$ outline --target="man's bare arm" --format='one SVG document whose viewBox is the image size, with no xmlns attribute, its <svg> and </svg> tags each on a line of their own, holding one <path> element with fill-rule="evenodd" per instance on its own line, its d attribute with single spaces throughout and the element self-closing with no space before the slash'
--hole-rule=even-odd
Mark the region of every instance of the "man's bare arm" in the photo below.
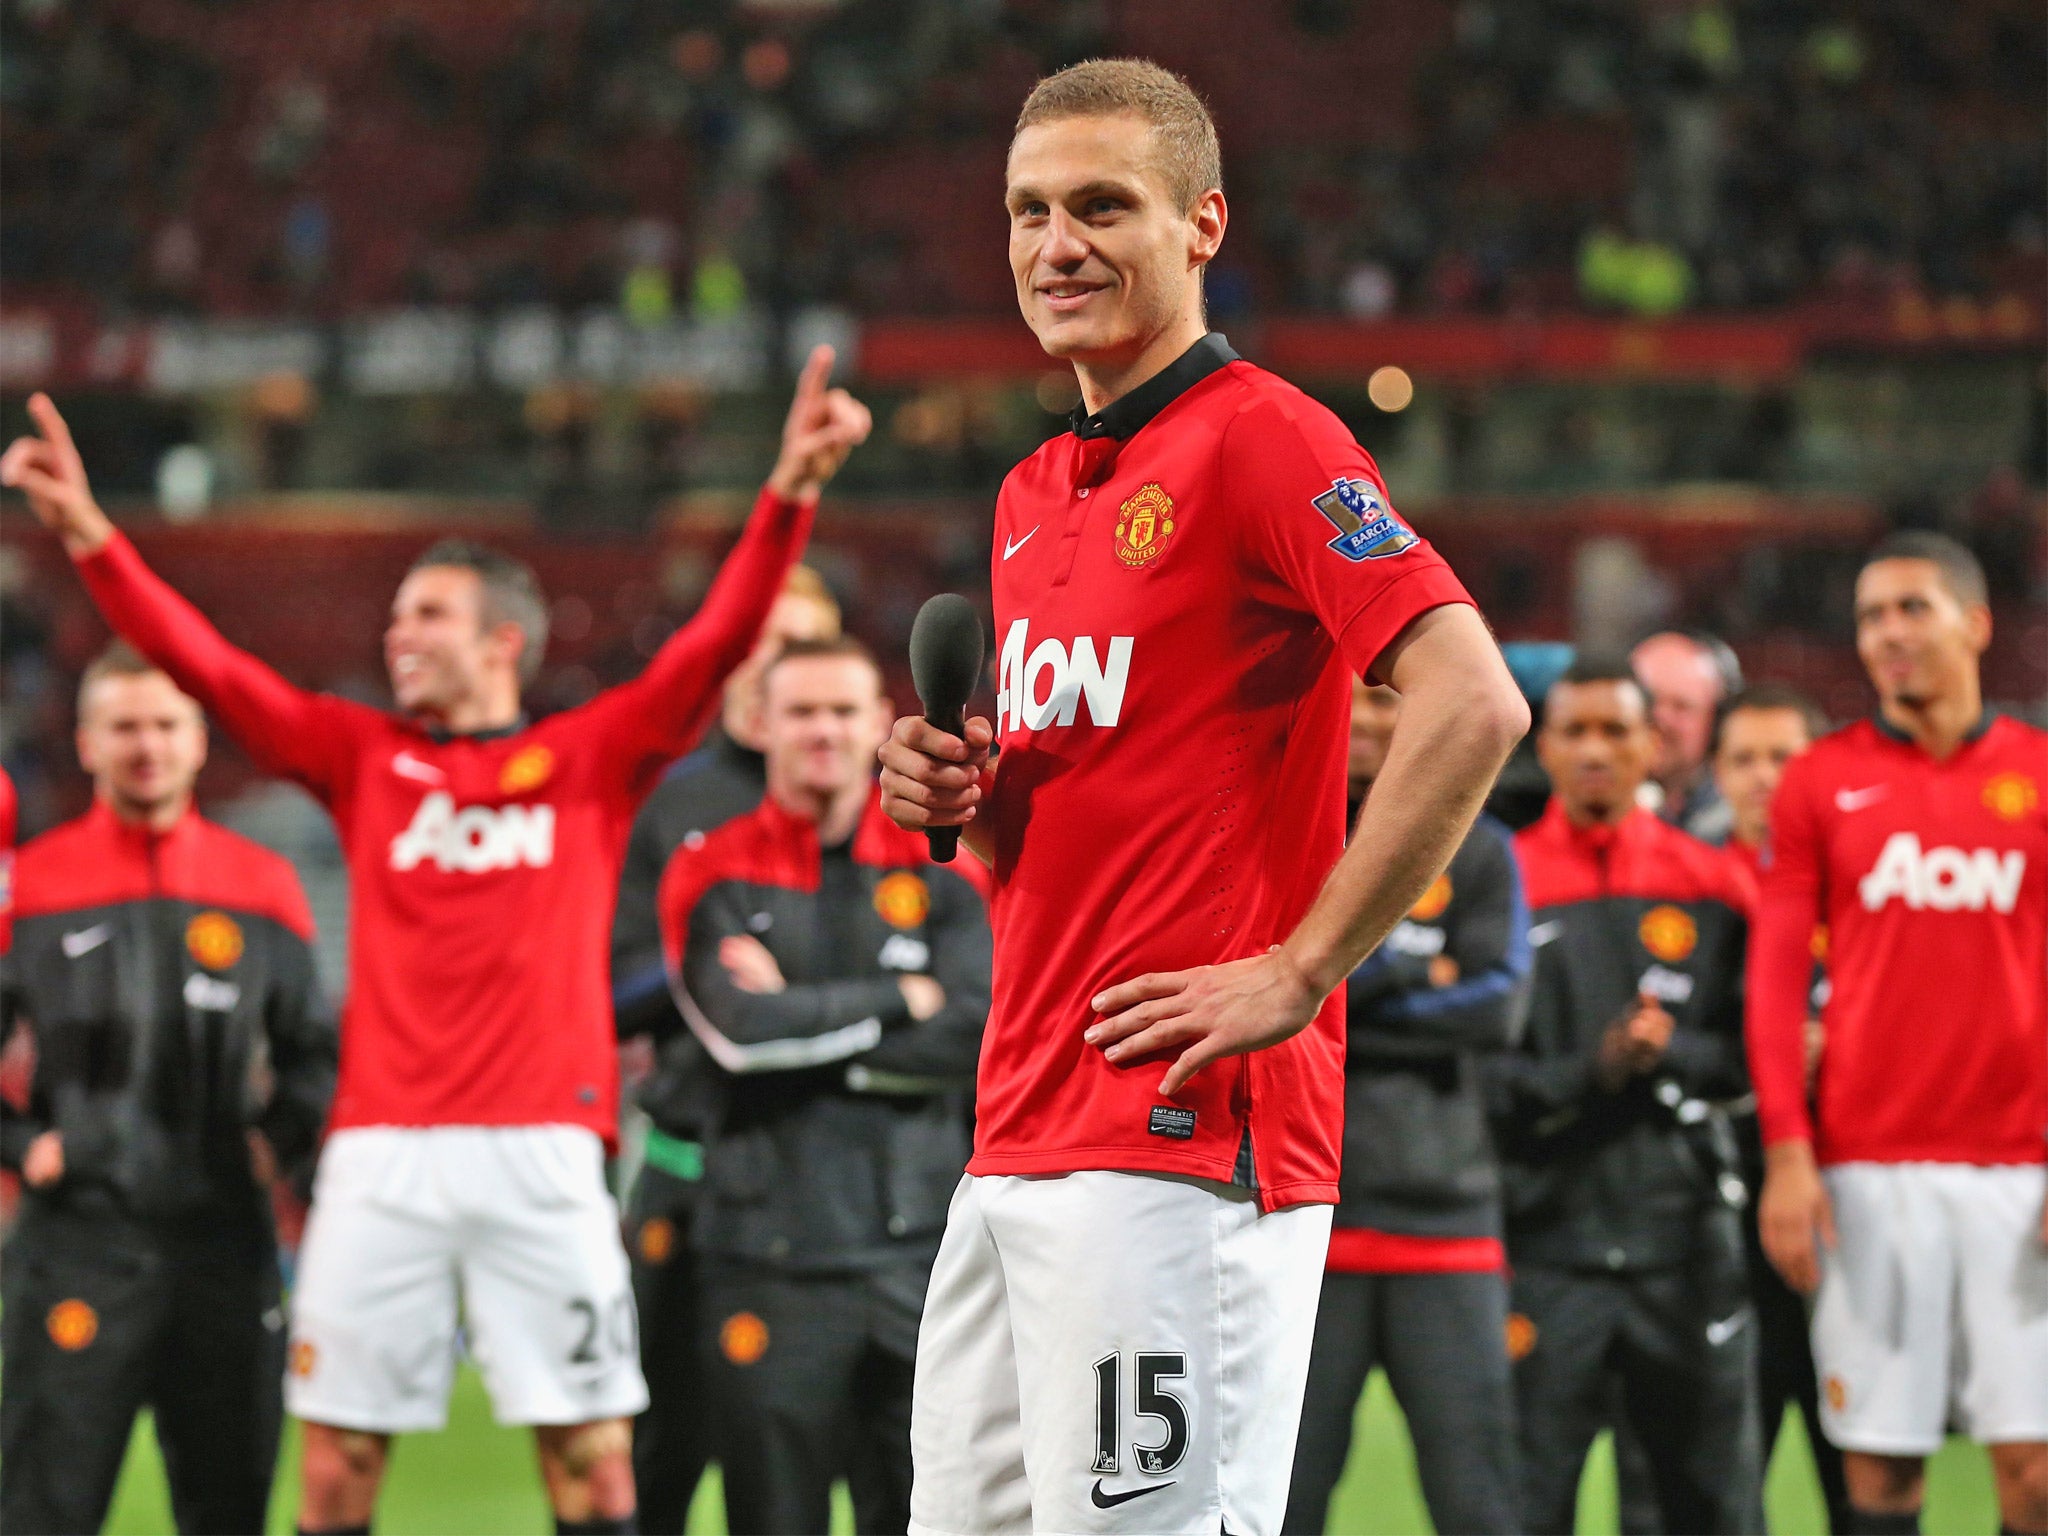
<svg viewBox="0 0 2048 1536">
<path fill-rule="evenodd" d="M 1326 998 L 1416 902 L 1459 847 L 1505 760 L 1528 728 L 1530 714 L 1481 618 L 1467 606 L 1431 609 L 1409 626 L 1379 659 L 1377 669 L 1404 699 L 1386 762 L 1350 843 L 1308 913 L 1286 941 L 1267 954 L 1216 966 L 1143 976 L 1109 989 L 1092 1001 L 1101 1017 L 1085 1036 L 1116 1064 L 1164 1051 L 1179 1050 L 1160 1087 L 1169 1096 L 1210 1061 L 1280 1043 L 1306 1027 Z"/>
</svg>

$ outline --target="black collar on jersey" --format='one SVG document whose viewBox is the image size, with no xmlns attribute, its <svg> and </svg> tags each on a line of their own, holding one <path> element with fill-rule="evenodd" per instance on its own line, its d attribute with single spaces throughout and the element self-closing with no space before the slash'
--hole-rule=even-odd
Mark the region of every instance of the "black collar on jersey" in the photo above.
<svg viewBox="0 0 2048 1536">
<path fill-rule="evenodd" d="M 489 742 L 511 737 L 529 728 L 531 721 L 522 711 L 511 723 L 504 726 L 471 732 L 454 732 L 437 725 L 424 727 L 424 733 L 437 744 L 444 744 L 458 740 L 477 742 Z"/>
<path fill-rule="evenodd" d="M 1093 415 L 1086 415 L 1077 403 L 1070 418 L 1071 431 L 1081 440 L 1108 437 L 1128 441 L 1187 389 L 1239 357 L 1221 333 L 1207 333 L 1163 370 Z"/>
<path fill-rule="evenodd" d="M 1976 721 L 1961 739 L 1961 744 L 1973 743 L 1982 737 L 1991 727 L 1998 715 L 1999 711 L 1985 706 Z M 1907 733 L 1897 728 L 1879 712 L 1871 717 L 1872 723 L 1881 734 L 1903 745 L 1918 747 L 1918 743 Z"/>
</svg>

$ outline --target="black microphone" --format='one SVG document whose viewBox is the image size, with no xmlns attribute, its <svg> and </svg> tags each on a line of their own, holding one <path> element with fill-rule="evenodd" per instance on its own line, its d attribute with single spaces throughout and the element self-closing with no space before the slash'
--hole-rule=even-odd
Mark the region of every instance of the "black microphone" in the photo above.
<svg viewBox="0 0 2048 1536">
<path fill-rule="evenodd" d="M 925 722 L 952 735 L 964 738 L 965 706 L 980 680 L 984 657 L 984 634 L 977 611 L 967 599 L 955 593 L 939 593 L 925 602 L 916 617 L 909 641 L 909 657 L 915 688 L 923 705 Z M 949 826 L 926 829 L 932 859 L 940 864 L 954 861 L 960 828 Z"/>
</svg>

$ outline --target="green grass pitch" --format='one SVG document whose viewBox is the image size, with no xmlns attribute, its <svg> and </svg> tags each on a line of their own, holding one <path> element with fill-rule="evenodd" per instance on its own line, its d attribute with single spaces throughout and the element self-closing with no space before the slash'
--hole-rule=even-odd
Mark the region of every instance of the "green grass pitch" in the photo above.
<svg viewBox="0 0 2048 1536">
<path fill-rule="evenodd" d="M 398 1444 L 378 1523 L 379 1536 L 538 1536 L 551 1528 L 526 1434 L 493 1425 L 479 1381 L 465 1370 L 458 1384 L 446 1433 L 405 1437 Z M 1360 1409 L 1350 1465 L 1335 1499 L 1329 1531 L 1347 1536 L 1418 1536 L 1431 1530 L 1421 1502 L 1405 1428 L 1381 1377 L 1376 1377 Z M 1980 1448 L 1954 1440 L 1933 1464 L 1923 1529 L 1944 1536 L 1992 1532 L 1998 1525 L 1988 1464 Z M 146 1419 L 138 1426 L 107 1528 L 120 1536 L 159 1536 L 173 1529 L 155 1439 Z M 1774 1536 L 1821 1532 L 1824 1515 L 1802 1434 L 1795 1418 L 1779 1443 L 1767 1492 Z M 1616 1530 L 1612 1469 L 1603 1444 L 1591 1462 L 1581 1491 L 1579 1532 L 1605 1535 Z M 286 1444 L 269 1524 L 275 1536 L 290 1536 L 296 1467 L 296 1443 Z M 699 1492 L 690 1523 L 693 1536 L 714 1536 L 726 1529 L 714 1472 Z M 851 1532 L 850 1510 L 840 1498 L 834 1532 Z"/>
</svg>

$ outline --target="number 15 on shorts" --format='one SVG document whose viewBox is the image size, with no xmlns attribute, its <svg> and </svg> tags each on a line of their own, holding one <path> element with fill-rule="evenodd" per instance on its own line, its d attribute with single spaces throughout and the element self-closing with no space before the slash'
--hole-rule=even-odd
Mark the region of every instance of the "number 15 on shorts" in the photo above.
<svg viewBox="0 0 2048 1536">
<path fill-rule="evenodd" d="M 1135 1419 L 1155 1421 L 1161 1430 L 1147 1435 L 1145 1440 L 1134 1439 L 1131 1449 L 1136 1470 L 1143 1475 L 1160 1475 L 1174 1470 L 1185 1457 L 1190 1441 L 1190 1422 L 1186 1402 L 1164 1384 L 1186 1376 L 1186 1356 L 1178 1352 L 1136 1352 L 1129 1357 Z M 1123 1356 L 1112 1352 L 1093 1365 L 1095 1392 L 1095 1448 L 1092 1469 L 1098 1475 L 1120 1472 L 1124 1432 L 1122 1383 L 1124 1376 Z"/>
</svg>

